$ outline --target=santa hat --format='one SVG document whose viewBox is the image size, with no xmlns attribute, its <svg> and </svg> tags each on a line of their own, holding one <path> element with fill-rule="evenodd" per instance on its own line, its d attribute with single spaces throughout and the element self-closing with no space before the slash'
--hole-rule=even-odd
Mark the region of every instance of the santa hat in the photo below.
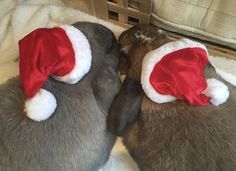
<svg viewBox="0 0 236 171">
<path fill-rule="evenodd" d="M 188 39 L 181 39 L 176 41 L 168 43 L 146 54 L 143 61 L 141 79 L 142 86 L 145 93 L 152 101 L 159 103 L 164 103 L 173 101 L 177 99 L 182 100 L 186 100 L 189 104 L 194 105 L 206 105 L 210 102 L 214 105 L 218 106 L 223 103 L 227 100 L 229 96 L 229 92 L 227 87 L 224 83 L 213 78 L 206 80 L 204 74 L 204 70 L 208 62 L 208 52 L 205 46 L 197 42 L 192 41 Z"/>
<path fill-rule="evenodd" d="M 79 30 L 72 26 L 66 25 L 61 27 L 49 28 L 40 28 L 35 30 L 27 35 L 19 41 L 20 69 L 20 76 L 25 93 L 28 98 L 25 104 L 25 110 L 28 117 L 34 120 L 39 121 L 46 120 L 52 115 L 56 108 L 57 104 L 56 100 L 53 94 L 42 88 L 50 75 L 57 80 L 70 84 L 75 84 L 90 70 L 92 58 L 91 53 L 90 45 L 84 34 Z"/>
</svg>

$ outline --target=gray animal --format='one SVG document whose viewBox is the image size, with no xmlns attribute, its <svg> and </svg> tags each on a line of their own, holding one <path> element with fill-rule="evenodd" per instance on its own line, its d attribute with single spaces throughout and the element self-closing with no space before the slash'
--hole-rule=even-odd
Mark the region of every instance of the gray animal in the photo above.
<svg viewBox="0 0 236 171">
<path fill-rule="evenodd" d="M 228 87 L 230 91 L 230 96 L 227 102 L 219 106 L 209 105 L 205 107 L 191 106 L 182 101 L 175 101 L 170 103 L 158 104 L 151 101 L 145 94 L 140 83 L 141 67 L 143 59 L 146 53 L 153 49 L 157 48 L 167 42 L 171 41 L 165 32 L 149 25 L 138 25 L 124 32 L 119 39 L 121 46 L 127 53 L 126 57 L 128 61 L 127 74 L 118 96 L 114 100 L 110 110 L 108 121 L 108 126 L 111 132 L 115 134 L 123 137 L 123 141 L 131 155 L 137 162 L 141 170 L 146 171 L 232 171 L 236 170 L 236 88 L 230 84 L 226 82 L 216 74 L 215 68 L 209 63 L 205 71 L 206 78 L 215 78 L 224 82 Z"/>
<path fill-rule="evenodd" d="M 116 71 L 118 63 L 119 50 L 116 39 L 111 31 L 103 26 L 98 24 L 83 22 L 72 24 L 85 34 L 91 46 L 92 56 L 92 65 L 89 73 L 80 81 L 74 85 L 66 84 L 50 78 L 45 84 L 44 89 L 48 90 L 54 94 L 58 103 L 57 108 L 53 116 L 48 120 L 41 122 L 35 122 L 26 117 L 24 110 L 24 105 L 26 97 L 22 89 L 21 83 L 18 77 L 12 79 L 0 86 L 0 171 L 96 171 L 103 166 L 109 156 L 116 137 L 107 131 L 106 126 L 107 113 L 113 99 L 119 91 L 120 85 L 120 80 Z"/>
</svg>

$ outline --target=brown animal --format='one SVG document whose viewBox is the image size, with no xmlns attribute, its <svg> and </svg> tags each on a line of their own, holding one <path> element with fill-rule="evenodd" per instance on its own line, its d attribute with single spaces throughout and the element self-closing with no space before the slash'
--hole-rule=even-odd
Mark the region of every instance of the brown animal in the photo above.
<svg viewBox="0 0 236 171">
<path fill-rule="evenodd" d="M 198 106 L 192 106 L 183 101 L 176 101 L 168 103 L 160 104 L 152 102 L 145 94 L 140 83 L 142 60 L 146 53 L 170 41 L 164 32 L 150 25 L 138 25 L 123 33 L 120 37 L 120 43 L 123 50 L 126 50 L 128 63 L 127 76 L 118 95 L 115 99 L 110 110 L 108 125 L 110 130 L 115 134 L 123 137 L 124 143 L 131 155 L 137 162 L 141 170 L 148 171 L 232 171 L 236 170 L 236 88 L 230 84 L 226 82 L 216 74 L 214 67 L 209 63 L 205 71 L 205 75 L 208 79 L 212 77 L 224 82 L 228 87 L 230 91 L 230 96 L 227 102 L 219 106 L 208 105 L 204 107 Z"/>
</svg>

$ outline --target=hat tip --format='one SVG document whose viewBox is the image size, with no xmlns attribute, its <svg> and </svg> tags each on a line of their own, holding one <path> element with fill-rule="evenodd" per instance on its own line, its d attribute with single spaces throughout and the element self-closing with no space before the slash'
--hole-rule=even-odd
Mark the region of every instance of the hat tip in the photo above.
<svg viewBox="0 0 236 171">
<path fill-rule="evenodd" d="M 57 103 L 55 98 L 53 94 L 50 92 L 44 89 L 40 89 L 36 94 L 36 95 L 26 101 L 25 106 L 25 111 L 27 116 L 31 119 L 35 121 L 43 121 L 48 119 L 54 112 L 57 106 Z"/>
<path fill-rule="evenodd" d="M 214 105 L 217 106 L 219 106 L 221 104 L 225 103 L 229 97 L 229 93 L 230 94 L 227 86 L 222 82 L 216 79 L 212 78 L 211 79 L 207 79 L 207 88 L 203 91 L 204 92 L 202 93 L 211 98 L 210 102 Z"/>
</svg>

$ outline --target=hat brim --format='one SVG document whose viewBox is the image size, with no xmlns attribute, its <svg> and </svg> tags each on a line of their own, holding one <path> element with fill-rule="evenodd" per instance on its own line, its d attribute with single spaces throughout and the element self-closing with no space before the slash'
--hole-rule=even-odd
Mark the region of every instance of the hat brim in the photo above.
<svg viewBox="0 0 236 171">
<path fill-rule="evenodd" d="M 77 83 L 80 79 L 82 79 L 84 75 L 86 75 L 89 71 L 91 67 L 92 57 L 91 48 L 88 40 L 84 34 L 78 29 L 73 26 L 67 25 L 63 25 L 65 26 L 61 26 L 61 27 L 66 33 L 68 37 L 71 42 L 75 55 L 75 65 L 71 72 L 63 76 L 53 76 L 56 80 L 68 83 L 69 84 L 73 84 Z"/>
<path fill-rule="evenodd" d="M 143 60 L 142 66 L 141 81 L 142 86 L 145 93 L 151 100 L 157 103 L 163 103 L 170 102 L 176 100 L 176 97 L 175 97 L 171 95 L 164 95 L 157 92 L 153 87 L 150 82 L 150 76 L 156 64 L 165 56 L 171 53 L 182 49 L 189 48 L 200 48 L 205 50 L 208 57 L 208 52 L 206 48 L 203 44 L 189 40 L 190 39 L 181 39 L 176 41 L 168 43 L 146 54 Z"/>
</svg>

